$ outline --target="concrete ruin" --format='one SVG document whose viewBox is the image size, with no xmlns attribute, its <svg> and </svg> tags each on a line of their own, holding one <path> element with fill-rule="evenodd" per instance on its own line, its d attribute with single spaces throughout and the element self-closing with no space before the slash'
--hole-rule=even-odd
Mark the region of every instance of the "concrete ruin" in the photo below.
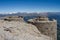
<svg viewBox="0 0 60 40">
<path fill-rule="evenodd" d="M 52 21 L 47 18 L 49 17 L 37 17 L 39 18 L 30 19 L 29 18 L 28 23 L 30 23 L 36 26 L 41 33 L 45 35 L 49 36 L 53 39 L 51 40 L 57 40 L 57 22 L 54 18 Z"/>
</svg>

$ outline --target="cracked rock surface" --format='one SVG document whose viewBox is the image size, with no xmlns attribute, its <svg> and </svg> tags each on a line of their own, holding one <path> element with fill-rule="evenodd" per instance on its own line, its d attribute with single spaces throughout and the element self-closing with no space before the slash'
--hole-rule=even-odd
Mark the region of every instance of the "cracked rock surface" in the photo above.
<svg viewBox="0 0 60 40">
<path fill-rule="evenodd" d="M 11 22 L 5 21 L 0 21 L 0 40 L 50 40 L 50 37 L 47 36 L 40 33 L 36 27 L 34 25 L 23 22 L 15 21 L 9 21 Z"/>
</svg>

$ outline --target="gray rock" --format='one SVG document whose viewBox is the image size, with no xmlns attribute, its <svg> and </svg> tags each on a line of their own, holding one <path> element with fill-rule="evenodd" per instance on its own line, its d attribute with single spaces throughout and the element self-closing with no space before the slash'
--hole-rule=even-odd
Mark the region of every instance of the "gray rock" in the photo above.
<svg viewBox="0 0 60 40">
<path fill-rule="evenodd" d="M 34 25 L 25 23 L 26 22 L 13 21 L 9 22 L 5 21 L 1 22 L 0 20 L 0 40 L 50 40 L 50 37 L 46 36 L 47 35 L 42 35 Z"/>
</svg>

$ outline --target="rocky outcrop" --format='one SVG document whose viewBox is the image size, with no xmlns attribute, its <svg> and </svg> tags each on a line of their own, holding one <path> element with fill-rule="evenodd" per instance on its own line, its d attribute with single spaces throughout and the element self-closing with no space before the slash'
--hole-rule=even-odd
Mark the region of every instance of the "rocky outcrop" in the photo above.
<svg viewBox="0 0 60 40">
<path fill-rule="evenodd" d="M 30 19 L 29 18 L 28 23 L 30 23 L 36 26 L 41 33 L 48 36 L 52 38 L 52 40 L 57 40 L 57 20 L 53 19 L 54 20 L 49 20 L 49 18 L 47 17 L 37 17 L 39 18 Z"/>
<path fill-rule="evenodd" d="M 34 25 L 25 23 L 26 22 L 14 21 L 9 21 L 11 22 L 8 21 L 0 20 L 0 40 L 51 40 L 51 38 L 45 35 L 41 34 L 38 30 Z"/>
</svg>

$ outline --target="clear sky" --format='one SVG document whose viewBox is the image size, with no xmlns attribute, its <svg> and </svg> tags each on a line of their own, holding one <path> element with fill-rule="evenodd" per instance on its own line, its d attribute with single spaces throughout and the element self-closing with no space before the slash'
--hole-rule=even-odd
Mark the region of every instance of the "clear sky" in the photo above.
<svg viewBox="0 0 60 40">
<path fill-rule="evenodd" d="M 6 12 L 4 13 L 9 12 L 60 12 L 60 0 L 0 0 L 0 13 L 3 13 Z"/>
</svg>

